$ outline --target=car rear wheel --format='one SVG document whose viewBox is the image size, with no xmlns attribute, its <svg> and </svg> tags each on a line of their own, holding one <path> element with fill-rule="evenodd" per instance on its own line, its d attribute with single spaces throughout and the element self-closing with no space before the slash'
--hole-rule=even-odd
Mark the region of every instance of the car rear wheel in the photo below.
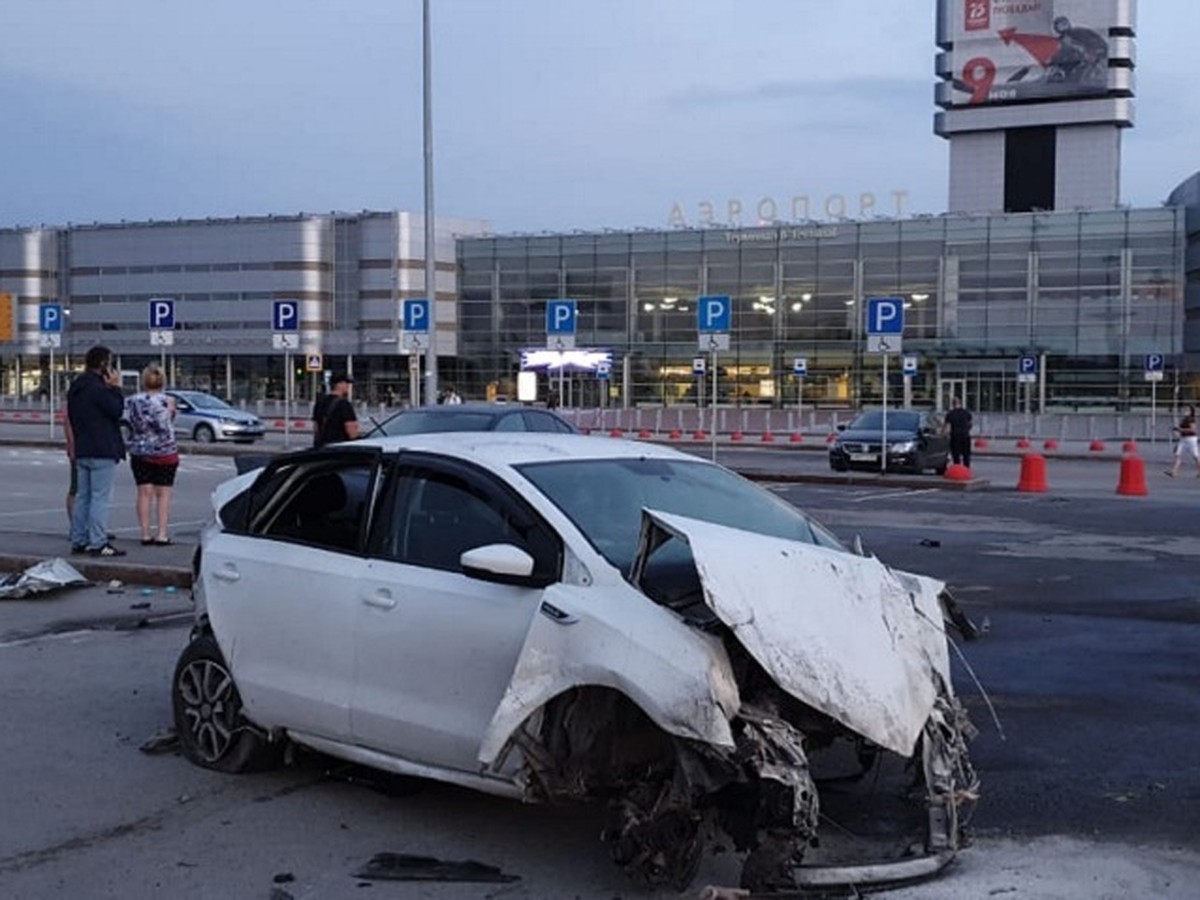
<svg viewBox="0 0 1200 900">
<path fill-rule="evenodd" d="M 212 443 L 215 439 L 215 433 L 211 426 L 204 424 L 196 425 L 193 436 L 195 441 L 201 443 Z"/>
<path fill-rule="evenodd" d="M 242 702 L 233 678 L 214 638 L 210 635 L 201 635 L 193 640 L 183 651 L 177 664 L 172 684 L 172 702 L 176 732 L 184 757 L 197 765 L 229 774 L 267 769 L 279 762 L 283 742 L 271 744 L 242 715 Z"/>
</svg>

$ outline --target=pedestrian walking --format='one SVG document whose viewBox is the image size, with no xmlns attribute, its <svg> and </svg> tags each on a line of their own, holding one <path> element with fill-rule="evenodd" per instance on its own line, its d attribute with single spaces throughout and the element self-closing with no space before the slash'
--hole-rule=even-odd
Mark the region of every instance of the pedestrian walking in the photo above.
<svg viewBox="0 0 1200 900">
<path fill-rule="evenodd" d="M 971 446 L 970 432 L 973 424 L 972 414 L 962 406 L 961 398 L 954 396 L 951 402 L 951 410 L 945 415 L 945 426 L 949 433 L 949 446 L 952 462 L 970 468 Z"/>
<path fill-rule="evenodd" d="M 359 426 L 353 406 L 349 399 L 353 380 L 351 376 L 339 373 L 332 377 L 330 383 L 330 391 L 315 402 L 312 415 L 313 427 L 313 447 L 319 447 L 333 443 L 356 439 L 359 435 Z"/>
<path fill-rule="evenodd" d="M 84 370 L 72 382 L 67 393 L 67 414 L 73 441 L 78 484 L 71 525 L 71 548 L 73 553 L 86 552 L 99 557 L 122 557 L 126 552 L 113 546 L 108 537 L 107 523 L 116 466 L 126 456 L 119 423 L 124 409 L 119 374 L 112 369 L 112 353 L 107 347 L 98 344 L 87 351 Z"/>
<path fill-rule="evenodd" d="M 1175 477 L 1178 473 L 1185 455 L 1190 455 L 1197 468 L 1197 477 L 1200 477 L 1200 447 L 1198 443 L 1196 413 L 1194 405 L 1187 405 L 1185 414 L 1180 421 L 1179 425 L 1172 429 L 1178 434 L 1178 441 L 1175 448 L 1173 466 L 1164 473 L 1169 477 Z"/>
<path fill-rule="evenodd" d="M 163 371 L 157 364 L 150 364 L 141 372 L 141 390 L 125 400 L 126 417 L 131 431 L 129 450 L 131 468 L 136 486 L 136 510 L 143 545 L 168 545 L 172 543 L 169 532 L 169 519 L 173 488 L 179 463 L 178 445 L 174 433 L 173 423 L 175 408 L 172 398 L 162 392 L 165 380 Z"/>
</svg>

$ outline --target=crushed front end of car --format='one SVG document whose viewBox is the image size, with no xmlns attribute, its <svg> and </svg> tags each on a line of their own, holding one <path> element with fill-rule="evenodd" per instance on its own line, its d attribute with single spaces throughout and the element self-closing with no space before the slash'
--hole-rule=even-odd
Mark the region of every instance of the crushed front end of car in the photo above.
<svg viewBox="0 0 1200 900">
<path fill-rule="evenodd" d="M 948 598 L 940 581 L 890 569 L 876 559 L 664 513 L 644 512 L 640 548 L 628 580 L 659 607 L 673 614 L 657 635 L 644 635 L 645 621 L 628 626 L 633 640 L 658 645 L 650 655 L 620 644 L 617 636 L 535 624 L 480 761 L 494 769 L 521 767 L 530 799 L 600 798 L 609 802 L 610 820 L 605 832 L 614 859 L 640 882 L 682 888 L 693 880 L 708 840 L 727 840 L 743 855 L 741 887 L 756 891 L 785 891 L 799 887 L 876 886 L 916 880 L 941 872 L 964 842 L 964 827 L 980 788 L 966 748 L 975 732 L 951 687 L 945 617 Z M 537 713 L 512 726 L 519 713 L 536 707 Z M 573 682 L 584 686 L 558 691 L 554 684 Z M 676 632 L 692 634 L 694 648 Z"/>
</svg>

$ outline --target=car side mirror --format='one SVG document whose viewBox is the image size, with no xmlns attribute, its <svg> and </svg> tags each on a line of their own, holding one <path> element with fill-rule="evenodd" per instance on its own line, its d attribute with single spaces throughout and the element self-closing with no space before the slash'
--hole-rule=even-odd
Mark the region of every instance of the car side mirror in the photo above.
<svg viewBox="0 0 1200 900">
<path fill-rule="evenodd" d="M 465 575 L 485 581 L 529 587 L 542 587 L 548 583 L 545 577 L 534 575 L 534 559 L 527 551 L 510 544 L 490 544 L 464 551 L 460 557 L 460 565 Z"/>
</svg>

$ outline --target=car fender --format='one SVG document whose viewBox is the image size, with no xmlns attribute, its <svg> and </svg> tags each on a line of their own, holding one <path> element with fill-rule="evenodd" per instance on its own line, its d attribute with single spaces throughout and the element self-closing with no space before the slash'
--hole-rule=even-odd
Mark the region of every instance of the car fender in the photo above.
<svg viewBox="0 0 1200 900">
<path fill-rule="evenodd" d="M 518 728 L 552 699 L 573 688 L 595 686 L 616 689 L 638 706 L 657 726 L 670 734 L 731 749 L 735 746 L 729 722 L 740 707 L 740 697 L 730 662 L 721 640 L 687 626 L 675 614 L 650 602 L 624 583 L 632 609 L 621 603 L 620 614 L 610 621 L 589 611 L 600 598 L 588 598 L 586 589 L 570 589 L 560 585 L 549 589 L 533 618 L 509 684 L 483 738 L 478 757 L 484 768 L 497 768 L 503 763 L 504 751 Z"/>
</svg>

